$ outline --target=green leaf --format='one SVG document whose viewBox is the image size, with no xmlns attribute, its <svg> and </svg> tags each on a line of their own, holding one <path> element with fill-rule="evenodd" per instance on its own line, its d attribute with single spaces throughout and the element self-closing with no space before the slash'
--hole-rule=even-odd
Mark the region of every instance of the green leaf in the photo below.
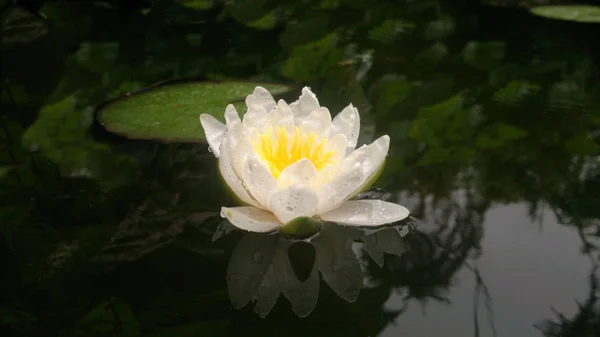
<svg viewBox="0 0 600 337">
<path fill-rule="evenodd" d="M 251 94 L 256 86 L 263 86 L 274 95 L 291 91 L 291 87 L 284 85 L 247 82 L 184 82 L 154 86 L 111 102 L 101 108 L 98 114 L 98 121 L 109 131 L 133 139 L 148 139 L 164 141 L 193 142 L 205 142 L 205 137 L 199 119 L 200 113 L 208 113 L 223 121 L 223 112 L 228 103 L 234 103 L 240 112 L 244 112 L 244 100 L 247 95 Z"/>
<path fill-rule="evenodd" d="M 600 23 L 600 6 L 578 5 L 568 5 L 564 6 L 539 6 L 531 8 L 530 13 L 547 18 L 554 19 L 588 23 Z"/>
</svg>

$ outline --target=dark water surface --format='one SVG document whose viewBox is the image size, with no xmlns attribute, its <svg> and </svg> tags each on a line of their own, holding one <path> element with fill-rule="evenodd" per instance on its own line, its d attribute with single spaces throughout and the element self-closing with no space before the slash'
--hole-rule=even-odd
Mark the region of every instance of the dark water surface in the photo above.
<svg viewBox="0 0 600 337">
<path fill-rule="evenodd" d="M 164 1 L 0 2 L 2 17 L 0 141 L 0 336 L 23 336 L 435 336 L 600 336 L 599 270 L 600 204 L 599 138 L 600 112 L 600 24 L 543 19 L 527 12 L 532 3 L 427 0 L 413 1 L 314 0 L 300 1 Z M 95 121 L 97 107 L 106 101 L 164 80 L 283 82 L 294 87 L 292 100 L 306 84 L 317 94 L 322 105 L 336 113 L 350 102 L 359 108 L 362 121 L 359 143 L 369 143 L 383 133 L 392 137 L 384 174 L 365 197 L 378 197 L 407 206 L 412 213 L 409 219 L 377 233 L 332 226 L 308 243 L 232 230 L 219 216 L 220 206 L 232 204 L 219 181 L 215 159 L 204 144 L 133 140 L 111 134 Z"/>
</svg>

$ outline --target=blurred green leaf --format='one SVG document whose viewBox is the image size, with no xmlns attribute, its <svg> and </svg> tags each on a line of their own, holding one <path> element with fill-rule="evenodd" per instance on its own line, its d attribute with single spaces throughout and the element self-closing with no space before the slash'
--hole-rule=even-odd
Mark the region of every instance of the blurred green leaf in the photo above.
<svg viewBox="0 0 600 337">
<path fill-rule="evenodd" d="M 102 72 L 110 70 L 114 65 L 119 52 L 119 44 L 114 42 L 94 43 L 85 42 L 81 45 L 79 50 L 75 54 L 76 60 L 82 65 L 94 71 Z"/>
<path fill-rule="evenodd" d="M 282 70 L 283 75 L 298 82 L 310 82 L 321 78 L 325 78 L 332 69 L 337 66 L 344 56 L 344 51 L 337 47 L 337 38 L 336 34 L 330 34 L 322 39 L 302 46 L 295 47 L 292 52 L 292 56 L 284 63 Z"/>
<path fill-rule="evenodd" d="M 186 7 L 197 10 L 203 10 L 208 9 L 214 6 L 214 0 L 178 0 L 177 2 Z"/>
<path fill-rule="evenodd" d="M 318 13 L 308 13 L 306 17 L 300 20 L 289 22 L 280 36 L 281 45 L 288 48 L 300 46 L 319 39 L 330 33 L 329 24 L 329 20 L 327 16 L 316 14 Z"/>
<path fill-rule="evenodd" d="M 226 1 L 226 7 L 230 15 L 234 18 L 242 23 L 247 24 L 253 22 L 262 18 L 269 14 L 273 8 L 274 4 L 269 0 L 258 0 L 254 1 Z"/>
<path fill-rule="evenodd" d="M 225 336 L 226 334 L 227 325 L 230 324 L 228 320 L 222 319 L 224 320 L 207 320 L 184 325 L 163 329 L 157 330 L 147 335 L 147 337 L 162 337 L 166 336 L 181 337 L 208 337 Z"/>
<path fill-rule="evenodd" d="M 430 22 L 426 25 L 423 33 L 426 40 L 438 40 L 443 39 L 453 34 L 455 29 L 455 25 L 454 18 L 450 16 L 444 16 Z"/>
<path fill-rule="evenodd" d="M 582 5 L 550 5 L 548 6 L 537 6 L 530 9 L 531 13 L 540 16 L 552 19 L 555 19 L 588 23 L 600 23 L 600 6 Z"/>
<path fill-rule="evenodd" d="M 11 171 L 12 167 L 8 166 L 0 166 L 0 179 L 4 177 L 6 175 Z"/>
<path fill-rule="evenodd" d="M 564 146 L 569 151 L 574 154 L 579 155 L 593 155 L 597 153 L 599 149 L 598 144 L 586 134 L 576 134 L 571 139 L 567 140 Z"/>
<path fill-rule="evenodd" d="M 487 42 L 469 41 L 463 50 L 463 58 L 466 63 L 471 66 L 483 70 L 492 70 L 501 65 L 503 58 L 504 60 L 506 46 L 505 42 L 499 41 Z"/>
<path fill-rule="evenodd" d="M 99 121 L 108 131 L 133 139 L 150 139 L 164 141 L 195 142 L 205 142 L 204 134 L 199 121 L 200 113 L 208 113 L 223 121 L 223 112 L 227 104 L 237 102 L 239 108 L 245 97 L 251 93 L 256 86 L 263 86 L 274 95 L 280 94 L 290 91 L 291 87 L 279 84 L 244 82 L 186 82 L 180 83 L 159 85 L 124 97 L 108 104 L 99 111 Z"/>
<path fill-rule="evenodd" d="M 443 135 L 448 133 L 447 127 L 453 115 L 457 114 L 462 109 L 463 99 L 461 93 L 454 96 L 441 103 L 421 108 L 418 113 L 417 117 L 413 122 L 408 133 L 408 136 L 414 139 L 419 140 L 434 146 L 442 146 Z M 464 127 L 468 127 L 465 123 Z"/>
<path fill-rule="evenodd" d="M 369 96 L 374 103 L 375 113 L 379 116 L 393 113 L 392 108 L 407 97 L 410 93 L 413 85 L 403 76 L 395 74 L 386 74 L 379 79 L 372 87 L 369 92 Z"/>
<path fill-rule="evenodd" d="M 131 308 L 127 303 L 115 299 L 111 299 L 101 303 L 85 315 L 80 321 L 75 336 L 116 336 L 120 337 L 139 336 L 140 329 L 139 325 Z"/>
<path fill-rule="evenodd" d="M 24 8 L 17 6 L 13 6 L 3 10 L 0 19 L 1 40 L 2 44 L 25 43 L 31 42 L 47 34 L 48 32 L 48 24 L 38 16 Z"/>
<path fill-rule="evenodd" d="M 479 133 L 476 142 L 477 147 L 482 148 L 495 148 L 505 146 L 507 142 L 520 139 L 525 137 L 529 134 L 527 131 L 513 125 L 502 122 L 498 122 Z"/>
<path fill-rule="evenodd" d="M 406 22 L 402 20 L 385 20 L 378 25 L 371 28 L 368 33 L 369 38 L 377 41 L 385 43 L 389 43 L 393 42 L 401 37 L 402 35 L 410 33 L 414 27 L 414 25 L 410 23 Z"/>
<path fill-rule="evenodd" d="M 526 81 L 511 81 L 504 87 L 497 91 L 494 95 L 494 100 L 505 103 L 509 104 L 513 104 L 518 103 L 528 96 L 538 91 L 540 86 Z"/>
</svg>

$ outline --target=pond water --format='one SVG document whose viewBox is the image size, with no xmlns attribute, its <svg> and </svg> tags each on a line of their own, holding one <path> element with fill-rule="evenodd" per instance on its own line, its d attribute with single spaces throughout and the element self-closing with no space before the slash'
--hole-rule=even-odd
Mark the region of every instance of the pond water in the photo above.
<svg viewBox="0 0 600 337">
<path fill-rule="evenodd" d="M 0 135 L 0 336 L 415 336 L 578 336 L 600 336 L 599 269 L 600 222 L 599 145 L 600 103 L 600 15 L 597 7 L 567 13 L 568 21 L 532 15 L 530 8 L 540 5 L 570 5 L 559 1 L 376 1 L 356 0 L 256 1 L 160 1 L 28 2 L 0 1 L 2 21 Z M 408 207 L 410 218 L 375 231 L 326 224 L 312 240 L 243 232 L 222 219 L 219 212 L 234 201 L 223 189 L 214 155 L 209 151 L 197 117 L 206 111 L 221 117 L 226 105 L 252 93 L 240 81 L 274 87 L 290 103 L 308 85 L 334 115 L 351 102 L 361 113 L 360 145 L 387 133 L 392 139 L 384 170 L 372 189 L 358 197 L 384 199 Z M 132 92 L 168 81 L 146 92 L 143 105 Z M 224 89 L 206 89 L 208 81 L 220 81 Z"/>
</svg>

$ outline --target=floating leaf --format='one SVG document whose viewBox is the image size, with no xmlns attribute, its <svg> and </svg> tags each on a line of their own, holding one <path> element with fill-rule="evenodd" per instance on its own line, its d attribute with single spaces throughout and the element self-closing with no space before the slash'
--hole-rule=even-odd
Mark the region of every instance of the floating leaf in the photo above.
<svg viewBox="0 0 600 337">
<path fill-rule="evenodd" d="M 242 114 L 245 110 L 244 98 L 253 91 L 256 86 L 262 86 L 275 95 L 290 91 L 291 87 L 279 84 L 270 84 L 247 82 L 179 82 L 181 83 L 163 84 L 151 87 L 111 102 L 102 107 L 98 114 L 98 121 L 109 131 L 133 139 L 150 139 L 164 141 L 197 142 L 205 142 L 205 137 L 199 121 L 199 114 L 208 113 L 222 120 L 226 105 L 233 102 Z"/>
<path fill-rule="evenodd" d="M 600 6 L 578 5 L 568 5 L 564 6 L 538 6 L 530 9 L 531 13 L 540 16 L 552 19 L 566 20 L 569 21 L 589 23 L 600 23 Z"/>
</svg>

